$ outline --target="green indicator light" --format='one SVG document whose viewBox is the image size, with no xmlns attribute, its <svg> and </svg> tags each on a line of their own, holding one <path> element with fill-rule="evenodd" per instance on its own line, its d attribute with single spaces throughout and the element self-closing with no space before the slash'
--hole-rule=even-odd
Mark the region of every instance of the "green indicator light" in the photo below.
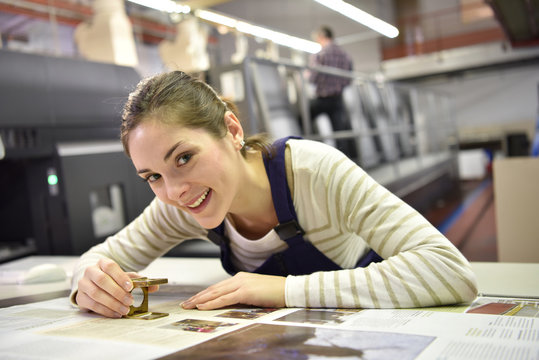
<svg viewBox="0 0 539 360">
<path fill-rule="evenodd" d="M 57 175 L 51 174 L 53 175 L 49 175 L 47 181 L 48 179 L 48 184 L 51 185 L 56 185 L 58 183 L 58 179 Z"/>
</svg>

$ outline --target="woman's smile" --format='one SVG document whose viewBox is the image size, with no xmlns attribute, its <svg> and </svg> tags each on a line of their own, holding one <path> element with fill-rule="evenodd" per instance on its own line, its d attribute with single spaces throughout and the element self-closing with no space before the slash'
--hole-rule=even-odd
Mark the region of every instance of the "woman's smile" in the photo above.
<svg viewBox="0 0 539 360">
<path fill-rule="evenodd" d="M 211 189 L 207 189 L 199 198 L 194 201 L 190 203 L 185 205 L 189 210 L 190 212 L 194 213 L 198 213 L 202 212 L 210 201 L 212 192 Z"/>
</svg>

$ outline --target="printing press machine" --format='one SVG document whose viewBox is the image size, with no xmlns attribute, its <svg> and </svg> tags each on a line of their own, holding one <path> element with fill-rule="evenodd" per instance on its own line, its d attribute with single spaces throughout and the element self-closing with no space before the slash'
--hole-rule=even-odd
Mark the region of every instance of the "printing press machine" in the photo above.
<svg viewBox="0 0 539 360">
<path fill-rule="evenodd" d="M 131 162 L 124 154 L 119 138 L 122 106 L 130 90 L 141 80 L 133 68 L 69 58 L 60 58 L 0 50 L 0 263 L 30 254 L 49 255 L 77 255 L 100 242 L 137 216 L 153 197 L 151 190 L 137 178 Z"/>
</svg>

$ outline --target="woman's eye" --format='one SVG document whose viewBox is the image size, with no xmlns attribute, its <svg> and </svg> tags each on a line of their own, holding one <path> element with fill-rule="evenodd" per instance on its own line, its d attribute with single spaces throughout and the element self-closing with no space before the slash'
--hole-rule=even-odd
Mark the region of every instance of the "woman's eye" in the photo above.
<svg viewBox="0 0 539 360">
<path fill-rule="evenodd" d="M 145 181 L 151 183 L 152 183 L 158 180 L 161 176 L 158 174 L 152 174 L 145 177 Z"/>
<path fill-rule="evenodd" d="M 177 165 L 180 166 L 184 165 L 188 163 L 192 157 L 192 154 L 181 154 L 177 159 Z"/>
</svg>

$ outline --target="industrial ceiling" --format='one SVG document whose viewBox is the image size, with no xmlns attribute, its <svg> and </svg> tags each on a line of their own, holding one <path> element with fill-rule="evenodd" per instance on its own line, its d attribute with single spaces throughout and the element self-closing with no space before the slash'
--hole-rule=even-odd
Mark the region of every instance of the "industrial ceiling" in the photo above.
<svg viewBox="0 0 539 360">
<path fill-rule="evenodd" d="M 486 0 L 493 10 L 508 39 L 513 47 L 539 46 L 539 0 Z"/>
</svg>

